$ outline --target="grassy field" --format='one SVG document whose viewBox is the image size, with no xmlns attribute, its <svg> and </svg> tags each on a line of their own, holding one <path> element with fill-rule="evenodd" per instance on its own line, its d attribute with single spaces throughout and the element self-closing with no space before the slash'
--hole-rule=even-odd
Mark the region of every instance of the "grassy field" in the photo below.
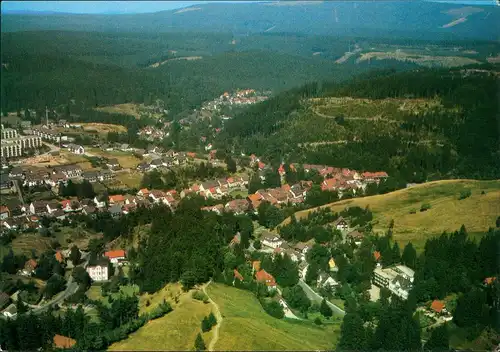
<svg viewBox="0 0 500 352">
<path fill-rule="evenodd" d="M 104 151 L 100 149 L 96 148 L 87 148 L 86 151 L 90 155 L 103 157 L 109 159 L 116 158 L 122 168 L 134 168 L 142 161 L 130 153 L 132 152 L 110 151 Z"/>
<path fill-rule="evenodd" d="M 334 348 L 339 334 L 340 324 L 335 324 L 324 325 L 319 327 L 310 322 L 304 322 L 276 319 L 268 315 L 263 309 L 254 295 L 250 292 L 219 284 L 211 284 L 207 290 L 209 295 L 220 308 L 223 319 L 221 326 L 219 339 L 215 346 L 215 350 L 325 350 Z"/>
<path fill-rule="evenodd" d="M 169 284 L 163 289 L 152 295 L 145 295 L 140 297 L 140 301 L 141 313 L 153 308 L 158 304 L 162 302 L 164 298 L 171 303 L 174 309 L 172 312 L 161 318 L 151 321 L 136 332 L 132 334 L 126 339 L 110 346 L 109 350 L 113 351 L 134 350 L 193 350 L 196 336 L 201 330 L 201 320 L 211 312 L 212 305 L 201 302 L 193 299 L 191 295 L 192 291 L 183 293 L 179 284 Z M 202 334 L 207 347 L 211 340 L 212 336 L 212 332 Z M 150 302 L 150 307 L 145 306 L 148 299 Z M 176 304 L 176 296 L 178 300 Z"/>
<path fill-rule="evenodd" d="M 473 238 L 480 238 L 479 232 L 486 231 L 495 224 L 495 220 L 500 214 L 500 181 L 448 180 L 431 182 L 383 195 L 379 195 L 336 202 L 325 206 L 330 208 L 334 211 L 338 212 L 349 206 L 370 207 L 374 215 L 374 231 L 386 231 L 391 220 L 394 219 L 394 238 L 402 247 L 410 240 L 418 250 L 422 250 L 426 239 L 440 234 L 444 231 L 457 231 L 463 223 Z M 466 189 L 470 189 L 472 194 L 469 198 L 458 200 L 460 192 Z M 424 212 L 418 211 L 423 203 L 430 203 L 432 208 Z M 297 219 L 306 216 L 312 209 L 296 213 Z M 418 210 L 415 214 L 409 214 L 412 209 Z M 290 220 L 286 219 L 283 224 Z M 481 194 L 482 190 L 486 194 Z"/>
<path fill-rule="evenodd" d="M 129 173 L 124 172 L 116 175 L 116 179 L 118 180 L 124 185 L 129 188 L 134 188 L 138 189 L 140 186 L 143 176 L 141 173 L 137 172 L 133 172 Z"/>
<path fill-rule="evenodd" d="M 139 113 L 139 109 L 137 105 L 135 104 L 130 103 L 126 103 L 124 104 L 120 104 L 95 108 L 95 110 L 104 112 L 108 113 L 121 114 L 133 116 L 136 118 L 140 117 Z"/>
</svg>

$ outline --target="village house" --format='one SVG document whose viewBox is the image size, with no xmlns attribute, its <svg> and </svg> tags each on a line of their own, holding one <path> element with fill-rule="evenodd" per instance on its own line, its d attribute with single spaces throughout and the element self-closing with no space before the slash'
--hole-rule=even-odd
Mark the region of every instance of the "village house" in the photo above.
<svg viewBox="0 0 500 352">
<path fill-rule="evenodd" d="M 95 196 L 93 200 L 97 208 L 102 208 L 106 207 L 106 203 L 107 199 L 104 196 L 100 195 L 102 196 Z"/>
<path fill-rule="evenodd" d="M 144 189 L 140 189 L 137 193 L 137 196 L 145 198 L 149 197 L 149 193 L 150 193 L 148 189 L 146 188 L 142 188 Z"/>
<path fill-rule="evenodd" d="M 29 259 L 25 264 L 23 269 L 21 272 L 21 274 L 27 276 L 31 276 L 31 275 L 38 265 L 36 260 L 34 259 Z"/>
<path fill-rule="evenodd" d="M 317 287 L 334 289 L 335 287 L 339 286 L 339 283 L 335 280 L 328 274 L 323 272 L 320 272 L 318 276 L 317 283 Z"/>
<path fill-rule="evenodd" d="M 224 210 L 224 206 L 221 204 L 216 204 L 218 205 L 202 207 L 201 210 L 204 211 L 212 211 L 216 213 L 217 215 L 221 215 Z"/>
<path fill-rule="evenodd" d="M 266 230 L 262 234 L 260 238 L 261 243 L 266 246 L 274 249 L 279 247 L 283 244 L 283 240 L 281 239 L 279 235 L 270 232 Z"/>
<path fill-rule="evenodd" d="M 257 210 L 263 200 L 263 198 L 260 194 L 256 193 L 248 196 L 247 198 L 250 202 L 255 213 L 257 213 Z"/>
<path fill-rule="evenodd" d="M 68 178 L 76 178 L 81 176 L 83 172 L 82 168 L 80 166 L 76 165 L 60 165 L 56 166 L 53 166 L 51 169 L 52 174 L 57 174 L 61 173 L 65 175 Z"/>
<path fill-rule="evenodd" d="M 87 171 L 82 173 L 82 177 L 85 181 L 86 180 L 91 183 L 97 182 L 99 177 L 99 173 L 96 171 Z"/>
<path fill-rule="evenodd" d="M 357 230 L 354 230 L 346 235 L 346 239 L 353 242 L 358 246 L 360 245 L 364 236 L 362 233 Z"/>
<path fill-rule="evenodd" d="M 50 214 L 61 208 L 60 203 L 56 201 L 55 200 L 53 201 L 49 201 L 46 205 L 47 210 L 49 214 Z"/>
<path fill-rule="evenodd" d="M 111 205 L 108 209 L 108 211 L 114 219 L 115 218 L 120 217 L 122 214 L 122 205 L 118 204 L 113 204 L 115 205 Z"/>
<path fill-rule="evenodd" d="M 312 248 L 312 245 L 304 242 L 298 242 L 294 247 L 298 252 L 302 254 L 302 256 L 305 256 L 308 250 Z"/>
<path fill-rule="evenodd" d="M 149 165 L 150 168 L 152 169 L 156 169 L 162 166 L 163 166 L 163 162 L 161 158 L 157 158 L 157 159 L 152 160 Z"/>
<path fill-rule="evenodd" d="M 346 231 L 349 229 L 349 225 L 345 219 L 341 216 L 333 223 L 333 226 L 338 230 L 342 231 Z"/>
<path fill-rule="evenodd" d="M 382 269 L 383 268 L 379 267 L 375 268 L 373 275 L 373 282 L 376 286 L 383 287 L 388 289 L 394 294 L 404 300 L 408 299 L 409 291 L 411 290 L 414 278 L 414 271 L 411 269 L 403 265 L 398 265 Z"/>
<path fill-rule="evenodd" d="M 305 261 L 301 261 L 298 266 L 298 270 L 299 276 L 301 279 L 305 279 L 305 278 L 309 264 Z"/>
<path fill-rule="evenodd" d="M 30 204 L 29 209 L 30 213 L 33 214 L 42 215 L 47 213 L 48 212 L 47 205 L 50 202 L 44 201 L 35 201 Z"/>
<path fill-rule="evenodd" d="M 225 205 L 225 210 L 228 212 L 232 212 L 237 215 L 243 214 L 250 210 L 250 205 L 247 199 L 236 199 L 229 202 Z"/>
<path fill-rule="evenodd" d="M 126 259 L 126 254 L 125 250 L 111 250 L 113 251 L 108 251 L 104 253 L 104 256 L 108 258 L 112 264 L 119 264 L 123 263 Z"/>
<path fill-rule="evenodd" d="M 164 201 L 166 195 L 163 191 L 157 190 L 151 190 L 149 194 L 149 198 L 155 203 L 159 203 Z"/>
<path fill-rule="evenodd" d="M 369 183 L 372 182 L 377 182 L 377 183 L 384 179 L 388 178 L 388 174 L 385 172 L 365 172 L 361 174 L 363 178 L 364 181 Z"/>
<path fill-rule="evenodd" d="M 17 219 L 7 218 L 2 221 L 2 226 L 9 230 L 15 230 L 19 228 L 19 224 Z"/>
<path fill-rule="evenodd" d="M 64 336 L 57 334 L 53 336 L 53 346 L 54 348 L 63 349 L 72 349 L 75 345 L 77 341 L 69 337 Z"/>
<path fill-rule="evenodd" d="M 106 166 L 111 170 L 118 170 L 120 167 L 120 165 L 117 159 L 115 158 L 111 158 L 113 159 L 108 159 L 107 163 L 106 161 Z"/>
<path fill-rule="evenodd" d="M 110 205 L 116 205 L 114 204 L 123 205 L 125 204 L 125 196 L 123 195 L 111 195 L 110 197 L 109 195 L 108 201 Z"/>
<path fill-rule="evenodd" d="M 98 177 L 100 181 L 104 181 L 109 180 L 113 178 L 114 178 L 114 174 L 109 170 L 103 169 L 105 170 L 100 170 L 99 175 Z"/>
<path fill-rule="evenodd" d="M 263 269 L 260 270 L 255 273 L 255 277 L 257 282 L 265 284 L 270 291 L 276 289 L 276 282 L 274 277 Z"/>
<path fill-rule="evenodd" d="M 8 207 L 3 205 L 1 206 L 0 207 L 0 220 L 2 220 L 10 217 L 11 212 L 10 211 Z"/>
<path fill-rule="evenodd" d="M 138 164 L 136 169 L 140 172 L 146 172 L 150 170 L 151 168 L 150 164 L 146 163 L 147 162 L 143 162 L 139 164 Z"/>
<path fill-rule="evenodd" d="M 85 153 L 85 149 L 83 146 L 74 144 L 69 144 L 67 147 L 68 151 L 69 151 L 75 154 L 80 155 L 84 154 Z"/>
<path fill-rule="evenodd" d="M 237 269 L 234 269 L 233 272 L 234 276 L 232 284 L 233 284 L 234 287 L 235 281 L 237 278 L 241 283 L 244 279 L 243 276 L 239 273 Z"/>
<path fill-rule="evenodd" d="M 92 280 L 98 282 L 103 281 L 107 281 L 108 279 L 108 260 L 105 258 L 101 258 L 90 262 L 86 269 L 89 275 Z"/>
</svg>

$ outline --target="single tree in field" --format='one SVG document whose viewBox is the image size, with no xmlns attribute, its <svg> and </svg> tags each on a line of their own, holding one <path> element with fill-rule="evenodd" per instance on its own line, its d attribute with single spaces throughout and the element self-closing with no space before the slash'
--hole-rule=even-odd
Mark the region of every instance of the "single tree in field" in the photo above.
<svg viewBox="0 0 500 352">
<path fill-rule="evenodd" d="M 70 255 L 69 258 L 75 266 L 79 264 L 81 259 L 81 254 L 77 246 L 75 244 L 71 249 Z"/>
<path fill-rule="evenodd" d="M 217 320 L 214 314 L 211 312 L 208 317 L 208 320 L 210 324 L 210 327 L 212 327 L 216 325 L 217 324 Z"/>
<path fill-rule="evenodd" d="M 320 306 L 320 312 L 325 318 L 329 319 L 333 314 L 333 313 L 331 309 L 328 305 L 325 298 L 324 297 Z"/>
<path fill-rule="evenodd" d="M 201 324 L 201 328 L 203 332 L 207 332 L 210 331 L 211 327 L 210 322 L 208 318 L 209 317 L 204 317 Z"/>
<path fill-rule="evenodd" d="M 198 334 L 195 341 L 195 350 L 198 351 L 202 351 L 206 350 L 206 347 L 203 339 L 200 333 L 198 333 Z"/>
</svg>

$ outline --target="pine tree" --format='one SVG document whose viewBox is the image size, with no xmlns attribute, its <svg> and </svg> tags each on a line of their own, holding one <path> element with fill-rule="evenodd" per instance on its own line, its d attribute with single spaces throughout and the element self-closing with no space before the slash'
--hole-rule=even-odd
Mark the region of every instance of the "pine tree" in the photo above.
<svg viewBox="0 0 500 352">
<path fill-rule="evenodd" d="M 205 317 L 202 319 L 201 328 L 203 332 L 207 332 L 210 331 L 211 327 L 211 324 L 208 317 Z"/>
<path fill-rule="evenodd" d="M 210 327 L 212 327 L 216 325 L 217 325 L 217 320 L 214 314 L 211 312 L 208 317 L 208 320 L 210 324 Z"/>
<path fill-rule="evenodd" d="M 195 350 L 198 351 L 202 351 L 206 350 L 206 347 L 203 339 L 200 333 L 198 333 L 198 334 L 195 341 Z"/>
<path fill-rule="evenodd" d="M 366 334 L 362 318 L 356 313 L 349 313 L 345 315 L 341 328 L 341 333 L 338 348 L 339 351 L 360 351 L 365 350 L 367 343 L 366 338 Z"/>
<path fill-rule="evenodd" d="M 331 309 L 328 305 L 325 298 L 323 298 L 323 299 L 320 306 L 320 312 L 325 318 L 329 319 L 333 314 L 333 313 Z"/>
<path fill-rule="evenodd" d="M 75 245 L 72 246 L 69 258 L 75 266 L 79 264 L 81 259 L 81 254 L 77 246 Z"/>
<path fill-rule="evenodd" d="M 18 296 L 16 304 L 16 309 L 18 314 L 22 314 L 27 312 L 28 310 L 28 308 L 23 302 L 20 294 L 18 294 Z"/>
<path fill-rule="evenodd" d="M 417 254 L 411 242 L 409 242 L 405 247 L 403 251 L 403 253 L 401 257 L 401 262 L 405 265 L 413 269 L 415 269 L 416 268 Z"/>
<path fill-rule="evenodd" d="M 398 242 L 396 241 L 393 246 L 392 251 L 392 259 L 393 263 L 399 263 L 401 259 L 400 247 L 399 246 Z"/>
</svg>

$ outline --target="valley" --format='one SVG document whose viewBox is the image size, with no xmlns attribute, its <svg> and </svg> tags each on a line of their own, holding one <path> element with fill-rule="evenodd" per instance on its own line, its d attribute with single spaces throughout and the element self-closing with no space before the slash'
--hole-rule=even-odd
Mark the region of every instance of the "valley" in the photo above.
<svg viewBox="0 0 500 352">
<path fill-rule="evenodd" d="M 500 239 L 500 144 L 498 88 L 500 46 L 495 29 L 500 21 L 500 7 L 430 2 L 304 2 L 168 4 L 170 10 L 157 10 L 166 4 L 96 2 L 95 9 L 110 6 L 104 13 L 67 13 L 61 10 L 72 3 L 50 3 L 61 12 L 15 12 L 15 0 L 2 6 L 0 212 L 0 350 L 145 350 L 407 351 L 494 350 L 500 346 L 500 275 L 497 256 Z"/>
</svg>

